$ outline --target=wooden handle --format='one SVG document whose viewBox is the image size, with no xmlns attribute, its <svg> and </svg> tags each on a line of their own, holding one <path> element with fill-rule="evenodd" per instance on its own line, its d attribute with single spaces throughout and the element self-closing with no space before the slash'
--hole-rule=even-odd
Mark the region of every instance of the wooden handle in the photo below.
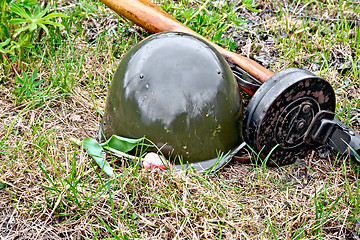
<svg viewBox="0 0 360 240">
<path fill-rule="evenodd" d="M 198 37 L 204 40 L 217 49 L 224 57 L 227 61 L 236 65 L 237 65 L 246 71 L 251 75 L 262 82 L 266 81 L 270 77 L 274 74 L 256 62 L 238 54 L 229 51 L 219 46 L 200 35 L 173 18 L 159 7 L 155 4 L 148 0 L 102 0 L 102 2 L 113 10 L 118 14 L 128 19 L 143 28 L 147 31 L 153 33 L 174 31 L 187 33 Z M 250 90 L 242 88 L 251 95 L 254 95 Z"/>
</svg>

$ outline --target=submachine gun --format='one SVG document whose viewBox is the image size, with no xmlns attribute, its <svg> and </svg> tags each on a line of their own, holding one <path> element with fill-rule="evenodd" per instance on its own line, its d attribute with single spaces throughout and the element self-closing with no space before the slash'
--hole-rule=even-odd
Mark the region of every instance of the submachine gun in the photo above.
<svg viewBox="0 0 360 240">
<path fill-rule="evenodd" d="M 270 164 L 278 166 L 293 163 L 297 157 L 302 158 L 311 150 L 322 145 L 326 145 L 337 152 L 349 154 L 352 159 L 360 163 L 360 135 L 341 122 L 334 118 L 335 104 L 335 93 L 328 81 L 305 70 L 294 68 L 284 70 L 275 74 L 254 61 L 245 57 L 229 51 L 208 40 L 177 21 L 155 4 L 147 0 L 101 0 L 105 4 L 117 13 L 138 25 L 150 33 L 169 32 L 183 32 L 193 35 L 206 41 L 222 54 L 229 65 L 239 86 L 247 93 L 252 96 L 245 111 L 243 122 L 243 137 L 246 143 L 264 158 L 270 154 Z"/>
</svg>

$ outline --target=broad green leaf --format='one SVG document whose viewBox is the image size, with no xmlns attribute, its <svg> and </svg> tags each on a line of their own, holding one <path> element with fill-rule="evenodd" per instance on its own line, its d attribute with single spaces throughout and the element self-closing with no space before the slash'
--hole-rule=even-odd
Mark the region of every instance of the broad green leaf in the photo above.
<svg viewBox="0 0 360 240">
<path fill-rule="evenodd" d="M 103 150 L 101 146 L 97 143 L 97 141 L 91 138 L 84 138 L 82 142 L 83 147 L 88 153 L 103 170 L 106 174 L 112 177 L 114 176 L 113 168 L 110 165 L 105 159 L 104 155 L 102 151 Z"/>
<path fill-rule="evenodd" d="M 128 154 L 121 151 L 119 151 L 113 148 L 106 146 L 104 146 L 103 149 L 107 150 L 118 157 L 122 157 L 131 159 L 135 159 L 137 158 L 133 156 Z"/>
<path fill-rule="evenodd" d="M 83 146 L 88 153 L 103 170 L 106 174 L 110 176 L 114 176 L 113 170 L 109 164 L 105 159 L 102 150 L 105 149 L 110 151 L 121 156 L 129 156 L 125 153 L 131 150 L 135 147 L 140 144 L 146 145 L 143 142 L 145 138 L 133 139 L 113 135 L 109 140 L 102 144 L 98 144 L 97 141 L 91 138 L 86 138 L 81 141 L 72 138 L 71 140 L 78 145 Z"/>
<path fill-rule="evenodd" d="M 140 144 L 144 139 L 145 138 L 133 139 L 127 138 L 119 136 L 113 135 L 112 137 L 105 142 L 100 145 L 103 147 L 107 146 L 105 147 L 111 148 L 124 153 L 131 151 L 133 148 Z"/>
<path fill-rule="evenodd" d="M 0 190 L 6 187 L 6 184 L 2 183 L 0 183 Z"/>
</svg>

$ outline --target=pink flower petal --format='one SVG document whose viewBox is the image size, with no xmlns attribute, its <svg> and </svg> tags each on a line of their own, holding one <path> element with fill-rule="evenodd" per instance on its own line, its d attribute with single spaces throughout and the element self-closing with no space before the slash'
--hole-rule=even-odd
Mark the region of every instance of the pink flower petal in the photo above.
<svg viewBox="0 0 360 240">
<path fill-rule="evenodd" d="M 166 169 L 166 167 L 164 164 L 166 161 L 164 157 L 157 154 L 153 152 L 149 152 L 151 153 L 147 153 L 144 158 L 143 165 L 145 169 Z"/>
</svg>

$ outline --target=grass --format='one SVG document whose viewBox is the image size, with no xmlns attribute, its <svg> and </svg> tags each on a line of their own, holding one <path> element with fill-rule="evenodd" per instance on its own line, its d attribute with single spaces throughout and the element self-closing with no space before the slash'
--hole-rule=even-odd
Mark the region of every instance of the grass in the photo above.
<svg viewBox="0 0 360 240">
<path fill-rule="evenodd" d="M 96 137 L 110 82 L 123 54 L 149 34 L 116 15 L 99 1 L 62 2 L 51 1 L 48 12 L 60 12 L 68 16 L 51 20 L 61 23 L 63 27 L 49 26 L 49 34 L 40 34 L 39 29 L 31 33 L 33 47 L 7 53 L 9 61 L 1 54 L 0 79 L 0 236 L 6 239 L 187 239 L 358 239 L 360 195 L 359 188 L 360 183 L 358 166 L 323 149 L 316 150 L 304 159 L 288 166 L 270 168 L 263 164 L 241 164 L 233 161 L 216 175 L 204 175 L 196 172 L 146 171 L 131 163 L 108 156 L 108 161 L 115 167 L 116 177 L 110 178 L 101 173 L 89 156 L 69 140 L 75 138 Z M 357 1 L 307 1 L 258 1 L 257 12 L 247 10 L 234 2 L 181 0 L 177 1 L 163 0 L 156 2 L 178 19 L 223 46 L 246 56 L 257 59 L 275 72 L 291 67 L 303 67 L 329 80 L 337 94 L 337 117 L 359 132 L 360 121 L 359 83 L 360 5 Z M 37 73 L 29 87 L 30 94 L 20 94 L 25 85 L 16 80 L 15 71 L 30 78 L 36 69 Z M 19 41 L 19 35 L 12 35 L 12 41 Z M 40 2 L 40 7 L 44 9 L 45 2 Z"/>
</svg>

